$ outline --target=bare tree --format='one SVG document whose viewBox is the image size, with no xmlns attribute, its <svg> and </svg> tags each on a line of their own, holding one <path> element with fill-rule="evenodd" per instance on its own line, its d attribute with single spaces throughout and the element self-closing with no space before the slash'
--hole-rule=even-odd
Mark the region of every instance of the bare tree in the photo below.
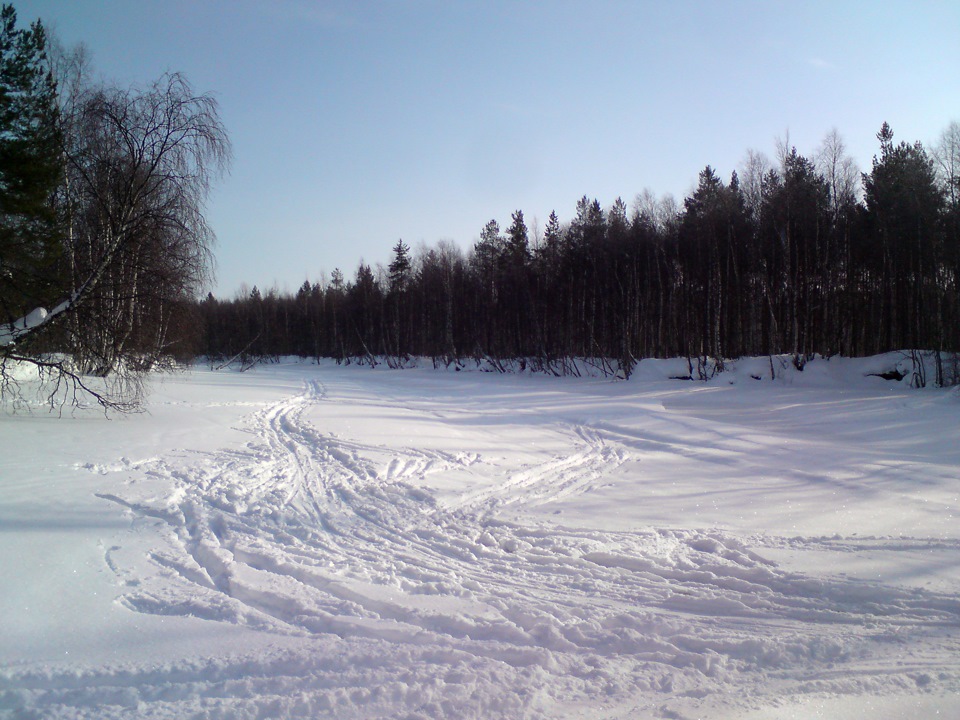
<svg viewBox="0 0 960 720">
<path fill-rule="evenodd" d="M 960 123 L 953 120 L 942 133 L 932 152 L 938 179 L 945 192 L 950 208 L 960 206 Z"/>
<path fill-rule="evenodd" d="M 764 180 L 772 168 L 770 160 L 763 152 L 749 149 L 746 156 L 741 165 L 740 179 L 741 187 L 747 206 L 755 219 L 759 219 L 762 206 Z"/>
<path fill-rule="evenodd" d="M 634 216 L 643 216 L 659 231 L 664 232 L 676 224 L 678 220 L 680 210 L 676 200 L 672 195 L 668 193 L 658 198 L 654 191 L 649 188 L 645 188 L 636 195 L 632 204 Z"/>
<path fill-rule="evenodd" d="M 64 182 L 59 200 L 64 219 L 63 256 L 71 281 L 52 310 L 40 308 L 0 330 L 2 356 L 37 363 L 35 349 L 52 347 L 65 351 L 71 362 L 43 360 L 48 371 L 64 373 L 75 379 L 87 373 L 114 378 L 111 391 L 96 397 L 102 405 L 127 407 L 139 401 L 139 375 L 169 353 L 171 323 L 177 303 L 193 299 L 207 277 L 214 235 L 203 214 L 212 182 L 224 173 L 230 156 L 230 145 L 214 97 L 195 94 L 184 76 L 173 72 L 145 88 L 85 87 L 78 81 L 64 95 Z"/>
<path fill-rule="evenodd" d="M 652 223 L 657 211 L 658 198 L 651 188 L 646 187 L 635 196 L 632 204 L 632 208 L 634 216 L 646 216 Z"/>
<path fill-rule="evenodd" d="M 784 130 L 783 136 L 778 136 L 774 138 L 776 158 L 779 164 L 781 173 L 784 172 L 792 151 L 794 150 L 794 146 L 791 144 L 789 127 Z"/>
<path fill-rule="evenodd" d="M 830 193 L 832 211 L 836 217 L 843 208 L 850 207 L 856 204 L 860 186 L 860 172 L 854 159 L 847 154 L 845 145 L 837 129 L 833 128 L 825 136 L 815 155 L 816 168 L 820 175 L 827 181 Z"/>
</svg>

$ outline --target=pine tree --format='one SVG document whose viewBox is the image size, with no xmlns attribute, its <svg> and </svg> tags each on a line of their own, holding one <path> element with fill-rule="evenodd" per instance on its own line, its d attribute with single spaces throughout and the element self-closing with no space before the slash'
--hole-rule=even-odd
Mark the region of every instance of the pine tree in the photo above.
<svg viewBox="0 0 960 720">
<path fill-rule="evenodd" d="M 943 327 L 935 321 L 943 304 L 944 282 L 924 282 L 924 278 L 934 278 L 943 262 L 944 252 L 941 220 L 945 202 L 942 188 L 937 182 L 934 163 L 920 143 L 892 145 L 893 133 L 885 122 L 878 138 L 881 143 L 881 157 L 874 159 L 871 173 L 863 175 L 868 231 L 880 255 L 879 315 L 882 319 L 878 334 L 881 339 L 880 349 L 940 348 L 944 340 Z"/>
<path fill-rule="evenodd" d="M 617 197 L 612 206 L 608 214 L 608 235 L 619 239 L 626 235 L 628 227 L 627 210 L 626 206 L 622 198 Z"/>
<path fill-rule="evenodd" d="M 555 211 L 551 211 L 544 233 L 544 241 L 543 245 L 547 255 L 554 256 L 560 252 L 563 239 L 562 231 Z"/>
<path fill-rule="evenodd" d="M 481 233 L 480 239 L 474 246 L 475 259 L 483 276 L 491 278 L 498 260 L 502 252 L 504 243 L 497 220 L 491 219 L 484 227 Z"/>
</svg>

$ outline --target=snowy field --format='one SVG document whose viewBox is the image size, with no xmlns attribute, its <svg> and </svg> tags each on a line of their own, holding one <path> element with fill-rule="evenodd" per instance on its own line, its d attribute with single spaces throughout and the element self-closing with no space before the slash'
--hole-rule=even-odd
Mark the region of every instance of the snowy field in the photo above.
<svg viewBox="0 0 960 720">
<path fill-rule="evenodd" d="M 23 718 L 653 718 L 728 719 L 960 717 L 960 394 L 863 376 L 881 362 L 832 359 L 772 382 L 762 378 L 764 361 L 748 362 L 708 383 L 669 380 L 671 363 L 643 362 L 631 382 L 413 369 L 401 371 L 289 363 L 238 373 L 201 369 L 153 381 L 146 414 L 108 420 L 94 410 L 59 419 L 44 412 L 0 414 L 0 717 Z"/>
</svg>

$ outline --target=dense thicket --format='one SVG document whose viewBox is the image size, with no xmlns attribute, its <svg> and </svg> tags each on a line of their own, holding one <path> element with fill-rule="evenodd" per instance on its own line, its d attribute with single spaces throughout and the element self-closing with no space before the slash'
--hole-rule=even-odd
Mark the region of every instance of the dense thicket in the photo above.
<svg viewBox="0 0 960 720">
<path fill-rule="evenodd" d="M 631 213 L 619 198 L 606 210 L 585 195 L 577 204 L 574 219 L 564 227 L 552 213 L 541 235 L 532 240 L 522 212 L 516 211 L 505 231 L 491 219 L 468 255 L 445 242 L 411 257 L 408 245 L 397 242 L 389 268 L 376 271 L 362 263 L 349 283 L 338 270 L 326 284 L 305 282 L 294 296 L 255 290 L 228 302 L 209 297 L 198 306 L 206 330 L 201 352 L 218 360 L 283 355 L 398 360 L 416 354 L 447 363 L 475 357 L 497 362 L 513 358 L 561 372 L 570 358 L 592 358 L 627 376 L 637 359 L 646 357 L 731 358 L 745 355 L 792 354 L 799 365 L 813 353 L 861 356 L 897 349 L 956 350 L 960 347 L 960 259 L 956 124 L 950 126 L 932 158 L 920 144 L 893 143 L 891 128 L 884 124 L 872 170 L 859 178 L 836 133 L 829 134 L 814 160 L 781 146 L 778 168 L 757 153 L 749 153 L 742 182 L 735 172 L 727 183 L 708 165 L 700 174 L 696 189 L 679 209 L 669 201 L 641 195 Z"/>
<path fill-rule="evenodd" d="M 89 392 L 85 374 L 110 378 L 94 395 L 103 406 L 133 407 L 139 402 L 140 379 L 146 370 L 175 357 L 191 357 L 196 330 L 191 325 L 193 305 L 207 277 L 212 234 L 202 211 L 212 180 L 224 169 L 230 147 L 213 98 L 195 94 L 183 76 L 171 72 L 146 87 L 124 89 L 91 79 L 82 48 L 69 53 L 51 49 L 41 23 L 18 29 L 13 6 L 0 8 L 0 393 L 17 395 L 12 368 L 30 364 L 54 381 L 56 387 Z"/>
</svg>

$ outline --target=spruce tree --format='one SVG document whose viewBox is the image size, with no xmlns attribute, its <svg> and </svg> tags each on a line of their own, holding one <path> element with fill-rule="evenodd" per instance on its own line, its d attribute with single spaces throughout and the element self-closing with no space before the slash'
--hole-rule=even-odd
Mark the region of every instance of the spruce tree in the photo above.
<svg viewBox="0 0 960 720">
<path fill-rule="evenodd" d="M 53 196 L 61 176 L 60 140 L 55 84 L 47 66 L 45 50 L 46 36 L 43 26 L 38 21 L 26 29 L 17 28 L 16 10 L 10 4 L 0 7 L 0 322 L 11 322 L 50 300 L 56 277 L 55 268 L 60 255 L 60 247 Z"/>
<path fill-rule="evenodd" d="M 507 257 L 507 264 L 513 267 L 523 267 L 530 259 L 528 235 L 528 230 L 521 210 L 516 210 L 512 216 L 512 222 L 507 231 L 505 249 L 505 253 Z"/>
<path fill-rule="evenodd" d="M 410 248 L 401 238 L 393 248 L 394 258 L 388 266 L 391 292 L 402 292 L 406 287 L 409 282 L 412 265 L 409 254 Z"/>
</svg>

